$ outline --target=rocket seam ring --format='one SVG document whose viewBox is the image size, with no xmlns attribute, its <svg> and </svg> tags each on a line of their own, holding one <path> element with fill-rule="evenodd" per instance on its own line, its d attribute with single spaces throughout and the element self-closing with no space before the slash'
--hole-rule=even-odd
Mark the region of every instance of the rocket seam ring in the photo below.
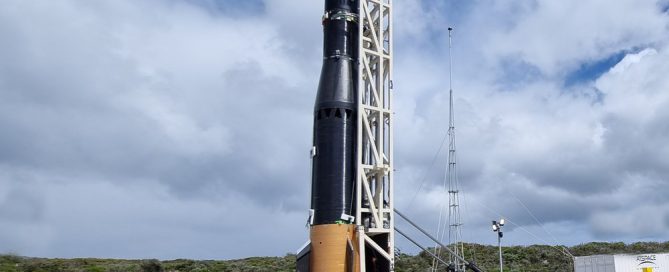
<svg viewBox="0 0 669 272">
<path fill-rule="evenodd" d="M 344 55 L 332 55 L 330 56 L 322 58 L 325 60 L 328 59 L 343 59 L 351 61 L 355 61 L 354 60 L 352 57 Z"/>
<path fill-rule="evenodd" d="M 329 12 L 325 14 L 323 19 L 338 20 L 345 20 L 351 22 L 358 23 L 358 14 L 356 14 L 344 11 L 337 11 L 337 12 L 331 15 L 330 16 L 330 12 Z"/>
</svg>

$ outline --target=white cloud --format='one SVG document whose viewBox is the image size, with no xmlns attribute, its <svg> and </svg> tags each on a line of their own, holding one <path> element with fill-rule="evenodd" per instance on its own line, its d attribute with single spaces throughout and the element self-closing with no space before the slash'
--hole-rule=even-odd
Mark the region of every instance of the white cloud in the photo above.
<svg viewBox="0 0 669 272">
<path fill-rule="evenodd" d="M 486 51 L 493 60 L 501 56 L 520 59 L 538 67 L 542 72 L 549 76 L 562 75 L 570 69 L 577 68 L 580 63 L 597 60 L 619 51 L 645 44 L 650 44 L 660 41 L 666 32 L 667 22 L 660 13 L 658 5 L 653 1 L 618 1 L 614 6 L 608 1 L 593 0 L 589 1 L 525 1 L 521 8 L 514 4 L 502 4 L 512 19 L 510 29 L 497 29 L 486 42 L 490 44 Z"/>
<path fill-rule="evenodd" d="M 595 213 L 590 219 L 590 223 L 594 231 L 604 237 L 625 236 L 632 236 L 638 239 L 662 239 L 668 235 L 667 229 L 666 216 L 669 212 L 669 208 L 665 206 L 660 207 L 652 205 L 631 205 L 620 210 L 604 211 Z"/>
<path fill-rule="evenodd" d="M 303 242 L 302 219 L 308 200 L 308 166 L 306 152 L 310 137 L 309 126 L 311 101 L 308 75 L 318 73 L 299 66 L 280 37 L 280 25 L 268 18 L 250 17 L 235 18 L 221 17 L 184 2 L 101 2 L 97 4 L 66 2 L 42 4 L 16 1 L 0 12 L 0 35 L 3 45 L 0 84 L 0 123 L 8 130 L 0 138 L 3 185 L 21 182 L 11 177 L 16 171 L 34 173 L 36 182 L 6 192 L 1 213 L 5 221 L 12 218 L 22 222 L 4 222 L 2 232 L 15 235 L 2 237 L 0 251 L 15 251 L 26 255 L 69 256 L 178 257 L 183 248 L 210 241 L 208 250 L 190 250 L 193 258 L 230 258 L 261 254 L 267 255 L 287 253 Z M 222 230 L 242 224 L 249 235 L 263 237 L 261 224 L 269 217 L 275 226 L 296 224 L 298 228 L 284 227 L 291 234 L 282 234 L 283 238 L 295 240 L 295 245 L 267 247 L 265 251 L 250 247 L 234 250 L 227 243 L 243 244 L 236 230 L 228 232 Z M 221 227 L 216 237 L 198 231 L 197 224 L 177 224 L 182 221 L 206 219 L 215 210 L 223 212 L 216 224 L 205 220 L 198 226 Z M 143 216 L 155 211 L 162 217 L 174 217 L 174 222 L 155 223 Z M 39 244 L 18 230 L 43 230 Z M 183 237 L 179 245 L 160 247 L 168 235 Z M 151 190 L 168 191 L 168 196 L 151 195 Z M 101 221 L 116 225 L 118 229 L 107 228 Z M 106 247 L 98 247 L 95 239 L 102 239 Z M 72 239 L 75 234 L 91 239 Z M 22 209 L 11 208 L 20 202 Z M 293 183 L 305 183 L 294 189 Z M 224 255 L 209 255 L 213 251 Z"/>
<path fill-rule="evenodd" d="M 256 201 L 243 195 L 232 196 L 214 201 L 176 198 L 161 184 L 146 181 L 132 185 L 117 185 L 102 181 L 89 180 L 79 183 L 54 183 L 51 177 L 39 176 L 31 181 L 33 190 L 40 188 L 33 195 L 40 195 L 43 213 L 38 220 L 24 221 L 14 221 L 3 214 L 4 219 L 0 226 L 3 251 L 10 250 L 14 253 L 35 256 L 139 258 L 158 258 L 169 259 L 184 258 L 207 259 L 236 258 L 282 254 L 292 252 L 298 243 L 306 239 L 306 234 L 300 233 L 304 226 L 304 214 L 283 210 L 279 207 L 269 208 L 257 205 Z M 24 213 L 27 207 L 21 207 L 23 195 L 11 191 L 5 200 L 14 202 L 3 205 L 1 210 L 12 209 L 17 213 Z M 257 243 L 251 243 L 250 238 L 275 242 L 275 247 L 257 247 Z M 265 231 L 268 223 L 277 228 L 296 230 L 286 233 Z M 12 180 L 2 180 L 2 186 L 12 185 Z"/>
</svg>

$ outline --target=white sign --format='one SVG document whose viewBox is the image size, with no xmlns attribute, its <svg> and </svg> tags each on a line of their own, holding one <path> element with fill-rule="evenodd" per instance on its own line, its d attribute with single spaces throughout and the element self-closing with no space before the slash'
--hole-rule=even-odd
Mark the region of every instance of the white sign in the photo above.
<svg viewBox="0 0 669 272">
<path fill-rule="evenodd" d="M 669 272 L 669 254 L 641 254 L 637 255 L 614 255 L 615 269 L 616 272 L 620 271 L 631 272 Z"/>
</svg>

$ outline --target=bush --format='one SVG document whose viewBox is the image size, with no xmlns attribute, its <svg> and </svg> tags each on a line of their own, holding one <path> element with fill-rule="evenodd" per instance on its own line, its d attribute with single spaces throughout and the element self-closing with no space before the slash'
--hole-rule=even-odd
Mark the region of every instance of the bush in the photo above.
<svg viewBox="0 0 669 272">
<path fill-rule="evenodd" d="M 146 260 L 142 261 L 141 268 L 143 272 L 163 272 L 163 269 L 161 264 L 160 261 L 153 259 L 151 260 Z"/>
</svg>

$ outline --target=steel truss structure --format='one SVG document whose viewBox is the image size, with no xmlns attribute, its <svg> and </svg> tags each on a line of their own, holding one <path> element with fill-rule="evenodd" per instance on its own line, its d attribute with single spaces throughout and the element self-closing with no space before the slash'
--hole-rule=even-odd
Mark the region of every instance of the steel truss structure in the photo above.
<svg viewBox="0 0 669 272">
<path fill-rule="evenodd" d="M 465 263 L 461 262 L 457 256 L 464 257 L 464 245 L 462 242 L 462 224 L 460 212 L 459 191 L 459 184 L 456 165 L 457 161 L 456 156 L 456 138 L 455 123 L 452 78 L 452 56 L 451 52 L 452 46 L 452 28 L 448 27 L 449 35 L 449 127 L 448 131 L 449 139 L 449 149 L 447 175 L 449 200 L 448 204 L 449 208 L 448 228 L 449 226 L 448 241 L 451 246 L 454 253 L 450 258 L 451 262 L 455 265 L 457 271 L 465 271 Z"/>
<path fill-rule="evenodd" d="M 358 230 L 358 245 L 360 257 L 360 271 L 365 272 L 370 266 L 368 255 L 378 259 L 384 259 L 383 263 L 388 265 L 388 271 L 394 271 L 394 232 L 393 159 L 393 118 L 392 105 L 393 101 L 392 70 L 393 43 L 392 38 L 392 0 L 360 0 L 359 19 L 359 68 L 357 108 L 357 147 L 356 206 L 356 223 Z"/>
<path fill-rule="evenodd" d="M 446 232 L 445 228 L 448 228 L 448 243 L 451 248 L 450 260 L 457 271 L 465 271 L 466 263 L 461 261 L 464 257 L 464 245 L 462 241 L 462 224 L 460 212 L 459 193 L 459 184 L 456 165 L 457 161 L 456 154 L 456 137 L 454 108 L 452 78 L 452 34 L 453 28 L 449 27 L 449 99 L 449 124 L 448 133 L 449 143 L 448 164 L 444 184 L 444 189 L 448 186 L 448 222 L 442 231 L 442 216 L 440 211 L 439 223 L 437 231 L 437 236 L 442 242 Z M 432 271 L 437 271 L 439 267 L 439 263 L 434 259 Z M 439 255 L 440 249 L 439 245 L 435 245 L 435 254 Z"/>
</svg>

